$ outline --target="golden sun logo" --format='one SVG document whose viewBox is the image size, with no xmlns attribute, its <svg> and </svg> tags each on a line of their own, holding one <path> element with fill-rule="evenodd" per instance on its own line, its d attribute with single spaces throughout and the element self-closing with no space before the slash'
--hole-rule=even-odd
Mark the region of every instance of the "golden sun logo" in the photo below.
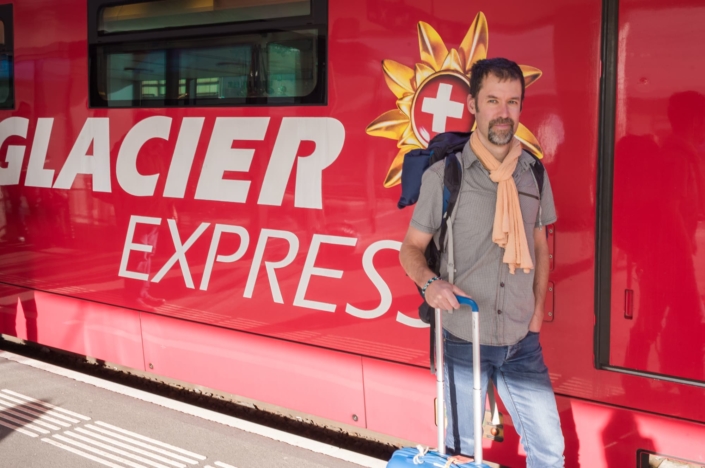
<svg viewBox="0 0 705 468">
<path fill-rule="evenodd" d="M 386 83 L 397 98 L 397 109 L 385 112 L 366 127 L 367 134 L 397 140 L 398 153 L 394 159 L 384 182 L 384 187 L 389 188 L 400 183 L 404 156 L 411 150 L 427 147 L 429 142 L 435 135 L 448 131 L 466 131 L 475 128 L 474 119 L 465 105 L 469 91 L 470 69 L 476 61 L 487 58 L 488 44 L 488 27 L 485 15 L 479 11 L 458 49 L 448 50 L 438 33 L 428 23 L 418 22 L 418 35 L 421 61 L 412 69 L 395 61 L 387 59 L 382 62 Z M 541 158 L 543 154 L 537 139 L 524 125 L 520 124 L 515 136 L 525 148 Z M 540 78 L 542 71 L 530 66 L 520 65 L 527 87 Z"/>
</svg>

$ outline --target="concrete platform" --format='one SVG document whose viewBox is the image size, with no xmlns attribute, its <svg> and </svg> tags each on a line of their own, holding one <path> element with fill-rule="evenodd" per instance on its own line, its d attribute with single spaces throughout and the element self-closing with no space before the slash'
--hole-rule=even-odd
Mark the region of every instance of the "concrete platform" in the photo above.
<svg viewBox="0 0 705 468">
<path fill-rule="evenodd" d="M 384 461 L 176 401 L 0 350 L 0 468 L 108 467 L 119 468 L 251 468 L 274 467 L 305 468 L 382 468 L 387 465 Z"/>
</svg>

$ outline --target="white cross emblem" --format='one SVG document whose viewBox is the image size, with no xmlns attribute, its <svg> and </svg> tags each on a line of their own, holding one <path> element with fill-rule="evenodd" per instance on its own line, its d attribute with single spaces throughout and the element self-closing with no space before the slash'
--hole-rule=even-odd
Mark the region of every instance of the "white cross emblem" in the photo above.
<svg viewBox="0 0 705 468">
<path fill-rule="evenodd" d="M 438 88 L 437 98 L 424 98 L 421 111 L 433 115 L 432 126 L 432 131 L 438 133 L 442 133 L 446 131 L 446 122 L 448 118 L 452 118 L 461 119 L 463 114 L 464 104 L 451 100 L 452 85 L 441 83 Z"/>
</svg>

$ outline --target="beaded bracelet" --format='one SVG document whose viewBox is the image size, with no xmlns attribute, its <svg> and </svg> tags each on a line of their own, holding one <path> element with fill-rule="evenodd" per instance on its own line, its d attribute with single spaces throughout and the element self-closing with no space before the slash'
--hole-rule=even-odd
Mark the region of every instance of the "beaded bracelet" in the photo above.
<svg viewBox="0 0 705 468">
<path fill-rule="evenodd" d="M 421 293 L 424 298 L 425 298 L 425 294 L 426 290 L 430 285 L 432 283 L 437 280 L 440 280 L 441 278 L 434 276 L 428 280 L 421 290 Z"/>
</svg>

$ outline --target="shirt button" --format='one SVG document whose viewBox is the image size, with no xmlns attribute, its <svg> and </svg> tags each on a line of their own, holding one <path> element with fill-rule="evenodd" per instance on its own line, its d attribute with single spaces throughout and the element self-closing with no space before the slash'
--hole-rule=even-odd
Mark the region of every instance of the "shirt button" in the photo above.
<svg viewBox="0 0 705 468">
<path fill-rule="evenodd" d="M 502 288 L 505 286 L 504 282 L 501 282 L 500 284 L 500 288 L 501 286 Z"/>
<path fill-rule="evenodd" d="M 500 316 L 502 314 L 502 310 L 498 310 L 497 312 Z"/>
</svg>

